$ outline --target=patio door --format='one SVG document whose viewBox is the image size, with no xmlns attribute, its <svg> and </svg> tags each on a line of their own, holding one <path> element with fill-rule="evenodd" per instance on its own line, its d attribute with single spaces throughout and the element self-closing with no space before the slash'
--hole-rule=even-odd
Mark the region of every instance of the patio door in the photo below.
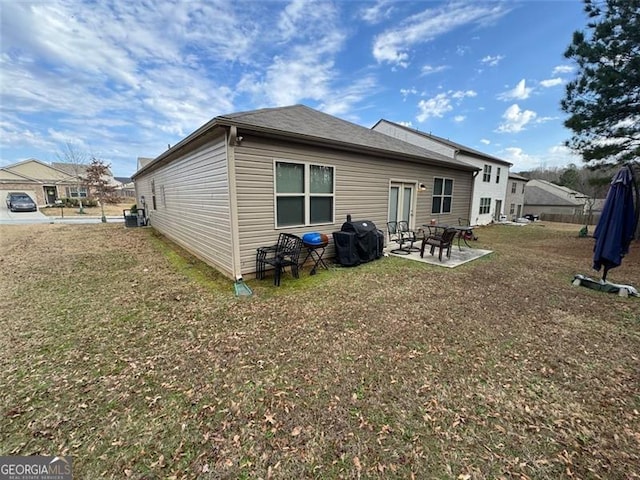
<svg viewBox="0 0 640 480">
<path fill-rule="evenodd" d="M 502 200 L 496 200 L 495 203 L 495 212 L 494 216 L 495 220 L 500 220 L 500 219 L 502 212 Z"/>
<path fill-rule="evenodd" d="M 410 228 L 412 228 L 414 196 L 415 189 L 415 185 L 408 183 L 392 182 L 390 186 L 389 197 L 389 210 L 388 221 L 407 221 Z"/>
</svg>

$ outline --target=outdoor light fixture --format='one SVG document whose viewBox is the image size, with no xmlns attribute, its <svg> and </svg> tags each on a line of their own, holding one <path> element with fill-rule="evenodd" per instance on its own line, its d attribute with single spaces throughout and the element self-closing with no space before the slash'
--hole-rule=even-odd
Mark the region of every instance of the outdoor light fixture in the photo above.
<svg viewBox="0 0 640 480">
<path fill-rule="evenodd" d="M 420 183 L 419 186 L 419 190 L 422 191 L 426 191 L 426 185 L 424 183 Z"/>
</svg>

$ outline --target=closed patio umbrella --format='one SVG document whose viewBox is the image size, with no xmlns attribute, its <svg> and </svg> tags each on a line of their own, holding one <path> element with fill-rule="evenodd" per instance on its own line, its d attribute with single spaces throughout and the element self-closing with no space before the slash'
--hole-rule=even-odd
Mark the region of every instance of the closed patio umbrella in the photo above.
<svg viewBox="0 0 640 480">
<path fill-rule="evenodd" d="M 640 207 L 634 207 L 633 189 L 638 188 L 635 182 L 633 171 L 630 165 L 626 165 L 617 172 L 612 181 L 601 215 L 594 233 L 595 241 L 593 263 L 593 268 L 598 271 L 603 268 L 602 282 L 606 281 L 608 270 L 619 266 L 622 262 L 622 258 L 627 254 L 636 229 L 637 221 L 637 213 L 635 209 Z"/>
</svg>

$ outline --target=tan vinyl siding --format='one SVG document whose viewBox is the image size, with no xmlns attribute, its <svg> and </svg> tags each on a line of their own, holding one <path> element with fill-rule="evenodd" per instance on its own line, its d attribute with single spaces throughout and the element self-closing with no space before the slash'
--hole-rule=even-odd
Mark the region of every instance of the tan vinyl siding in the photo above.
<svg viewBox="0 0 640 480">
<path fill-rule="evenodd" d="M 144 195 L 151 226 L 228 276 L 233 276 L 231 238 L 228 169 L 225 141 L 224 137 L 218 137 L 162 167 L 136 178 L 135 184 L 138 203 L 141 195 Z M 154 211 L 151 186 L 152 180 L 155 184 L 156 209 Z"/>
<path fill-rule="evenodd" d="M 27 162 L 15 165 L 8 168 L 12 172 L 35 179 L 51 181 L 56 180 L 69 180 L 70 176 L 57 170 L 36 162 L 28 161 Z"/>
<path fill-rule="evenodd" d="M 398 160 L 372 157 L 360 154 L 273 141 L 251 137 L 243 133 L 244 138 L 241 146 L 235 148 L 241 269 L 243 274 L 254 272 L 256 247 L 274 244 L 280 232 L 287 232 L 301 235 L 312 230 L 329 234 L 340 229 L 349 213 L 353 220 L 371 220 L 386 234 L 389 188 L 391 181 L 424 183 L 428 190 L 421 192 L 416 189 L 417 200 L 413 221 L 415 228 L 429 222 L 432 217 L 431 213 L 433 182 L 435 176 L 454 179 L 453 204 L 452 213 L 438 216 L 439 222 L 457 224 L 458 217 L 468 218 L 472 184 L 472 172 L 438 167 Z M 273 172 L 274 159 L 333 166 L 335 178 L 335 224 L 275 229 Z M 328 255 L 333 255 L 333 250 L 329 248 Z"/>
</svg>

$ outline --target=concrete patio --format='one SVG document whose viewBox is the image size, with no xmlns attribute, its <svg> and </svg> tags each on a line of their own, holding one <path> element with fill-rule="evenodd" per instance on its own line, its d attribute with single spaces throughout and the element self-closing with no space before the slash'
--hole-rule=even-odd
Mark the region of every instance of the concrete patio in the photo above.
<svg viewBox="0 0 640 480">
<path fill-rule="evenodd" d="M 422 259 L 419 251 L 413 251 L 408 254 L 391 253 L 391 250 L 397 248 L 397 244 L 393 243 L 385 248 L 385 253 L 392 256 L 448 268 L 454 268 L 458 266 L 472 261 L 492 253 L 494 251 L 474 248 L 462 247 L 459 249 L 457 245 L 454 245 L 451 250 L 451 254 L 450 258 L 446 258 L 446 252 L 443 251 L 443 257 L 440 263 L 438 256 L 439 250 L 436 248 L 432 257 L 427 248 Z M 417 241 L 416 245 L 420 245 Z"/>
</svg>

